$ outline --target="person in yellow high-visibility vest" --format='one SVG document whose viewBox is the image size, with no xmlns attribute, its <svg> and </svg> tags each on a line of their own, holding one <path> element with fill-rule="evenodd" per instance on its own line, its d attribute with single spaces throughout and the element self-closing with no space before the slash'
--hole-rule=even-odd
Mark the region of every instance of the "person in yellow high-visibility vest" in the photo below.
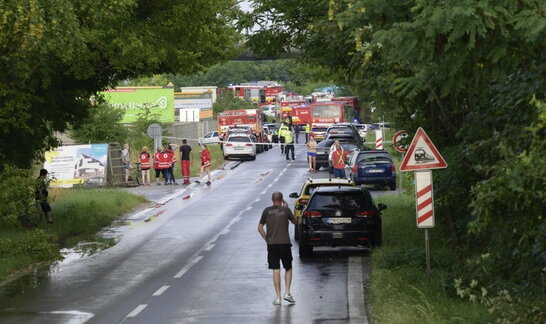
<svg viewBox="0 0 546 324">
<path fill-rule="evenodd" d="M 281 147 L 281 154 L 284 154 L 284 148 L 286 140 L 285 139 L 286 133 L 290 133 L 289 128 L 286 124 L 282 124 L 278 131 L 279 138 L 279 142 Z"/>
<path fill-rule="evenodd" d="M 284 131 L 285 141 L 285 148 L 286 160 L 289 160 L 289 154 L 291 150 L 291 156 L 292 160 L 295 160 L 294 143 L 294 137 L 291 130 L 290 132 L 289 128 L 288 130 Z"/>
<path fill-rule="evenodd" d="M 309 139 L 308 136 L 309 138 L 310 127 L 309 123 L 306 123 L 305 126 L 304 131 L 305 129 L 305 140 L 306 142 L 304 143 L 307 143 Z"/>
</svg>

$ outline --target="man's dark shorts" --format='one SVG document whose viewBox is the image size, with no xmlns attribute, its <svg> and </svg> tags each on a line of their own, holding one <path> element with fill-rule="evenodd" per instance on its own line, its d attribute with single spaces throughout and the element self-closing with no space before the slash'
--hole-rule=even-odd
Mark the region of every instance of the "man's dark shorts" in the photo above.
<svg viewBox="0 0 546 324">
<path fill-rule="evenodd" d="M 43 203 L 40 203 L 41 208 L 44 213 L 50 212 L 51 210 L 51 209 L 50 205 L 46 202 L 41 202 Z"/>
<path fill-rule="evenodd" d="M 292 259 L 293 261 L 291 250 L 291 244 L 271 244 L 267 246 L 268 252 L 268 269 L 280 269 L 280 261 L 282 261 L 283 266 L 286 271 L 292 268 Z"/>
</svg>

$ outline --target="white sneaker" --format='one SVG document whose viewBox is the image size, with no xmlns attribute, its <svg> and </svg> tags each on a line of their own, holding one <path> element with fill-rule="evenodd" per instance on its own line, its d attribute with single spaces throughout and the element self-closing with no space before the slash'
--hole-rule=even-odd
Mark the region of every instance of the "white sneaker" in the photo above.
<svg viewBox="0 0 546 324">
<path fill-rule="evenodd" d="M 290 303 L 294 304 L 295 302 L 295 300 L 291 294 L 285 294 L 284 296 L 284 300 L 288 301 Z"/>
<path fill-rule="evenodd" d="M 281 305 L 281 298 L 275 298 L 273 302 L 273 305 Z"/>
</svg>

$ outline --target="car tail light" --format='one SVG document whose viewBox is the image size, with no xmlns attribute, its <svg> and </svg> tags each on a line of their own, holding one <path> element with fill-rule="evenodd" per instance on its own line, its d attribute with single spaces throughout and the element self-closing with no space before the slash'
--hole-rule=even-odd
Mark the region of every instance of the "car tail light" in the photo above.
<svg viewBox="0 0 546 324">
<path fill-rule="evenodd" d="M 245 144 L 245 146 L 253 146 L 253 144 L 247 143 L 249 144 Z"/>
<path fill-rule="evenodd" d="M 226 146 L 233 146 L 233 144 L 229 143 L 227 143 Z"/>
<path fill-rule="evenodd" d="M 395 163 L 391 164 L 391 172 L 394 172 L 392 173 L 396 172 L 396 166 L 393 164 Z"/>
<path fill-rule="evenodd" d="M 352 172 L 354 173 L 358 173 L 358 164 L 355 164 L 353 167 Z"/>
<path fill-rule="evenodd" d="M 307 204 L 308 203 L 308 199 L 299 199 L 298 202 L 300 204 Z"/>
<path fill-rule="evenodd" d="M 361 212 L 357 212 L 355 216 L 358 217 L 371 218 L 377 216 L 377 213 L 374 211 L 359 211 Z"/>
<path fill-rule="evenodd" d="M 306 211 L 303 213 L 303 217 L 309 218 L 316 217 L 320 217 L 323 215 L 320 212 L 316 211 Z"/>
</svg>

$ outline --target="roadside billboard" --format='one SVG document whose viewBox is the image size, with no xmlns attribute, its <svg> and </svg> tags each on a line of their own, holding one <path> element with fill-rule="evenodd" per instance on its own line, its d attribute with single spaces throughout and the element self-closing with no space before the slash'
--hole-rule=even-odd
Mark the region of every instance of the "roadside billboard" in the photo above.
<svg viewBox="0 0 546 324">
<path fill-rule="evenodd" d="M 75 185 L 92 186 L 102 186 L 106 185 L 107 164 L 108 154 L 108 144 L 87 144 L 85 145 L 72 145 L 59 147 L 54 150 L 45 153 L 45 160 L 44 167 L 55 180 L 51 182 L 51 187 L 60 187 L 69 188 Z"/>
<path fill-rule="evenodd" d="M 138 120 L 138 116 L 147 107 L 151 109 L 151 113 L 157 115 L 160 122 L 166 122 L 170 123 L 174 122 L 174 90 L 171 88 L 149 87 L 119 87 L 101 93 L 109 104 L 115 107 L 119 107 L 125 109 L 125 115 L 120 123 L 133 123 Z"/>
</svg>

